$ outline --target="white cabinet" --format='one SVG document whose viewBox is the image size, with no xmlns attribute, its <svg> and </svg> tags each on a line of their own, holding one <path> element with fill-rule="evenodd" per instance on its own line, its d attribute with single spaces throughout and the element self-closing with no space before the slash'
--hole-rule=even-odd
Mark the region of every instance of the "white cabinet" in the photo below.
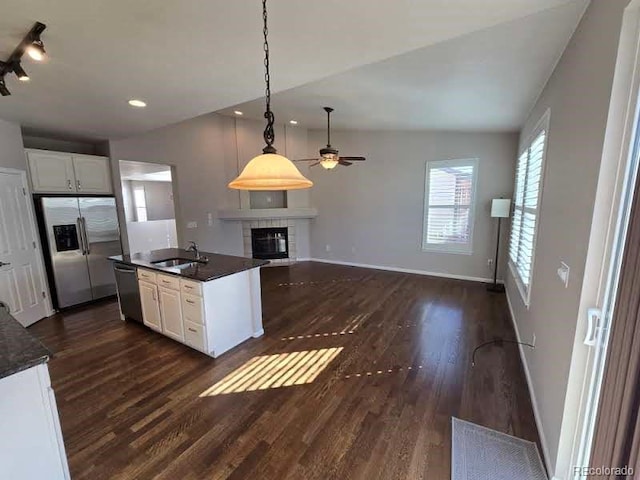
<svg viewBox="0 0 640 480">
<path fill-rule="evenodd" d="M 84 155 L 73 155 L 73 167 L 75 175 L 75 180 L 76 188 L 78 193 L 90 193 L 94 194 L 111 193 L 111 179 L 108 158 Z"/>
<path fill-rule="evenodd" d="M 184 341 L 183 319 L 181 305 L 180 292 L 166 287 L 158 287 L 158 294 L 161 316 L 163 320 L 163 333 L 168 336 L 179 341 Z"/>
<path fill-rule="evenodd" d="M 240 272 L 207 282 L 199 282 L 147 268 L 138 268 L 137 272 L 144 322 L 149 327 L 171 338 L 213 357 L 220 355 L 251 337 L 257 337 L 263 335 L 261 300 L 260 273 L 258 268 Z"/>
<path fill-rule="evenodd" d="M 34 193 L 66 193 L 111 194 L 112 192 L 109 158 L 103 157 L 37 150 L 27 150 L 28 167 Z"/>
<path fill-rule="evenodd" d="M 0 424 L 2 431 L 0 438 L 0 462 L 3 479 L 20 480 L 42 479 L 53 480 L 68 480 L 70 477 L 55 398 L 46 364 L 40 364 L 0 379 Z"/>
<path fill-rule="evenodd" d="M 139 280 L 139 287 L 144 324 L 155 330 L 162 332 L 162 326 L 161 315 L 159 306 L 157 286 L 144 280 Z"/>
<path fill-rule="evenodd" d="M 40 192 L 72 193 L 76 191 L 73 161 L 71 154 L 53 152 L 39 151 L 28 151 L 27 154 L 29 170 L 32 182 L 33 192 Z"/>
</svg>

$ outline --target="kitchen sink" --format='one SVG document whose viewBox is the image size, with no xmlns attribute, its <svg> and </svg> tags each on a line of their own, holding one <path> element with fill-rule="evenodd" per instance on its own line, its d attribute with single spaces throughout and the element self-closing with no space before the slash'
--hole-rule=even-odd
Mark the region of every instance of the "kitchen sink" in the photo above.
<svg viewBox="0 0 640 480">
<path fill-rule="evenodd" d="M 205 264 L 206 261 L 201 260 L 178 258 L 171 258 L 169 259 L 153 262 L 152 263 L 157 266 L 163 268 L 177 268 L 181 269 L 199 265 L 200 264 Z"/>
</svg>

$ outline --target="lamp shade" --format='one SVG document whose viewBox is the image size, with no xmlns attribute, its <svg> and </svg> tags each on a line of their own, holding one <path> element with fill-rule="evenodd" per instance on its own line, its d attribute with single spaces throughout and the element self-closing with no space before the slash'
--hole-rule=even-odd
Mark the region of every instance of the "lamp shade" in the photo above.
<svg viewBox="0 0 640 480">
<path fill-rule="evenodd" d="M 290 160 L 283 156 L 277 154 L 269 153 L 267 154 L 262 154 L 252 159 L 245 167 L 239 176 L 234 180 L 228 184 L 229 188 L 241 190 L 251 190 L 255 191 L 266 190 L 286 190 L 305 189 L 313 186 L 313 182 L 304 177 L 297 168 Z"/>
<path fill-rule="evenodd" d="M 511 203 L 511 199 L 504 199 L 501 198 L 497 199 L 493 199 L 491 206 L 491 217 L 498 218 L 508 218 L 510 215 Z"/>
</svg>

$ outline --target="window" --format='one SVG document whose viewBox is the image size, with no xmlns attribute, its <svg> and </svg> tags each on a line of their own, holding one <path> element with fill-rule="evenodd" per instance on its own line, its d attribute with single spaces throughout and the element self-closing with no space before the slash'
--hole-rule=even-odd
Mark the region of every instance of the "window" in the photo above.
<svg viewBox="0 0 640 480">
<path fill-rule="evenodd" d="M 145 190 L 143 186 L 136 186 L 134 189 L 134 202 L 136 213 L 136 218 L 138 222 L 143 222 L 147 221 L 147 210 L 146 205 Z"/>
<path fill-rule="evenodd" d="M 539 208 L 545 156 L 549 116 L 548 111 L 536 128 L 519 157 L 517 166 L 514 193 L 514 211 L 512 220 L 509 253 L 511 271 L 515 278 L 524 301 L 528 306 L 530 294 L 530 286 L 532 277 L 536 237 L 539 214 Z"/>
<path fill-rule="evenodd" d="M 427 251 L 436 251 L 452 253 L 471 254 L 477 171 L 477 159 L 428 161 L 426 167 L 425 202 L 422 250 Z"/>
</svg>

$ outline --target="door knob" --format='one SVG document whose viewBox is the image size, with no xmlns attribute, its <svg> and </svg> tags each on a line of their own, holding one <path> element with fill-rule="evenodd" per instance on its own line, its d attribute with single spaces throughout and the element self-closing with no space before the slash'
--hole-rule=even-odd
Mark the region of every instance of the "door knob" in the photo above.
<svg viewBox="0 0 640 480">
<path fill-rule="evenodd" d="M 5 262 L 0 261 L 0 267 L 11 265 L 11 263 L 9 262 L 5 263 Z"/>
</svg>

